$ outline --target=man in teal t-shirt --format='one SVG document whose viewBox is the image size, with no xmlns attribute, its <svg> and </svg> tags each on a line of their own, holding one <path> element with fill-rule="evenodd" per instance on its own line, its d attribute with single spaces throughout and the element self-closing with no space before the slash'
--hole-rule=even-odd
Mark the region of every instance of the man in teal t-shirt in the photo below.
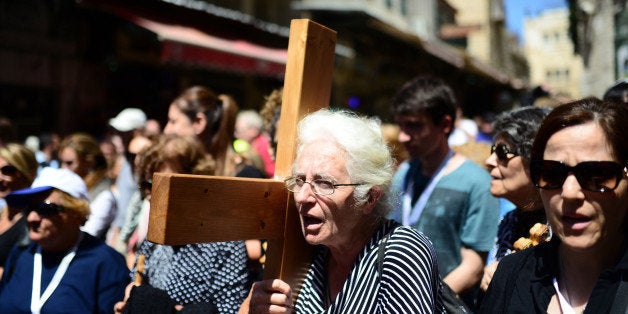
<svg viewBox="0 0 628 314">
<path fill-rule="evenodd" d="M 429 237 L 437 251 L 439 268 L 443 281 L 462 297 L 472 310 L 476 308 L 474 296 L 481 278 L 488 251 L 492 248 L 497 231 L 499 212 L 498 200 L 489 193 L 490 177 L 487 171 L 481 168 L 462 155 L 454 153 L 448 145 L 447 139 L 454 127 L 457 106 L 453 91 L 440 79 L 429 76 L 419 76 L 406 84 L 399 90 L 393 100 L 395 118 L 400 127 L 399 141 L 403 144 L 410 156 L 410 160 L 401 164 L 394 178 L 393 191 L 399 198 L 390 217 L 406 225 L 410 225 Z"/>
</svg>

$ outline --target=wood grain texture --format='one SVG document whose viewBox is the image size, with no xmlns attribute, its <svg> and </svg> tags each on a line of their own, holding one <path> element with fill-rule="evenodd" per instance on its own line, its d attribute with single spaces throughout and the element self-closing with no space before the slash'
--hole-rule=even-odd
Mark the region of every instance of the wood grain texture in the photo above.
<svg viewBox="0 0 628 314">
<path fill-rule="evenodd" d="M 300 19 L 291 22 L 288 50 L 288 58 L 284 83 L 281 114 L 278 131 L 279 140 L 276 162 L 275 176 L 283 180 L 290 175 L 292 164 L 296 155 L 296 128 L 299 121 L 307 114 L 329 106 L 329 101 L 331 92 L 336 32 L 310 20 Z M 291 197 L 287 211 L 283 238 L 269 240 L 267 253 L 267 261 L 264 272 L 264 278 L 278 278 L 287 282 L 293 289 L 293 298 L 297 296 L 312 258 L 312 247 L 305 242 L 301 230 L 298 212 Z"/>
<path fill-rule="evenodd" d="M 261 238 L 269 239 L 283 237 L 285 214 L 288 193 L 283 182 L 267 179 L 258 179 L 155 173 L 153 179 L 153 187 L 151 199 L 151 212 L 149 220 L 148 237 L 153 242 L 171 245 L 178 245 L 205 242 L 214 242 Z"/>
<path fill-rule="evenodd" d="M 328 107 L 332 82 L 336 32 L 307 19 L 299 19 L 291 23 L 281 114 L 278 129 L 278 143 L 275 178 L 270 180 L 155 173 L 153 179 L 149 225 L 147 239 L 156 243 L 172 245 L 221 241 L 255 239 L 269 239 L 264 274 L 264 278 L 280 278 L 291 285 L 296 299 L 312 257 L 312 247 L 305 242 L 301 230 L 298 213 L 291 195 L 285 188 L 284 179 L 289 176 L 296 152 L 296 130 L 298 122 L 307 114 Z"/>
</svg>

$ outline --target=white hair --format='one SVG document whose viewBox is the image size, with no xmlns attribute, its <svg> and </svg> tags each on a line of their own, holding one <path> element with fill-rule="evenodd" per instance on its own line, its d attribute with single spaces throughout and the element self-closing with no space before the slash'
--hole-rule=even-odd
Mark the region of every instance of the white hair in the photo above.
<svg viewBox="0 0 628 314">
<path fill-rule="evenodd" d="M 355 113 L 347 111 L 331 111 L 327 109 L 322 109 L 306 116 L 299 123 L 297 137 L 298 144 L 297 154 L 301 153 L 305 145 L 320 139 L 324 139 L 337 144 L 346 152 L 347 158 L 345 162 L 346 168 L 352 182 L 363 184 L 355 187 L 354 198 L 358 207 L 364 204 L 368 199 L 371 188 L 377 186 L 381 188 L 382 195 L 374 210 L 377 216 L 385 216 L 390 209 L 388 200 L 390 183 L 394 172 L 393 161 L 390 151 L 382 135 L 380 120 L 375 118 L 359 117 Z"/>
<path fill-rule="evenodd" d="M 243 110 L 245 111 L 240 111 L 237 116 L 237 120 L 241 121 L 249 128 L 254 128 L 260 130 L 262 129 L 263 125 L 263 120 L 260 114 L 253 110 Z"/>
</svg>

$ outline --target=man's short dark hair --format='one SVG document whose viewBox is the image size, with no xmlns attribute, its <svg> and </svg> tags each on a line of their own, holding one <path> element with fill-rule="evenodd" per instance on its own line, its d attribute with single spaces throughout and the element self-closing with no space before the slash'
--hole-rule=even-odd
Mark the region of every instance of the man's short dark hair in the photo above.
<svg viewBox="0 0 628 314">
<path fill-rule="evenodd" d="M 452 118 L 452 131 L 455 122 L 457 103 L 453 90 L 442 79 L 428 75 L 420 75 L 403 85 L 393 98 L 392 103 L 394 115 L 415 114 L 423 112 L 427 113 L 435 124 L 439 124 L 447 114 Z"/>
</svg>

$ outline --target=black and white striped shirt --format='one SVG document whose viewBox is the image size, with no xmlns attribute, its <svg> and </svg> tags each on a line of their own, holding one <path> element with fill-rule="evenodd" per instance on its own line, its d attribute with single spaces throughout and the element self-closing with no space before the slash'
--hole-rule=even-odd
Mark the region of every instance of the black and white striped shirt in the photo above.
<svg viewBox="0 0 628 314">
<path fill-rule="evenodd" d="M 434 248 L 426 237 L 409 227 L 404 227 L 393 221 L 388 221 L 375 231 L 369 242 L 359 255 L 347 279 L 332 305 L 325 309 L 326 274 L 325 263 L 326 248 L 322 246 L 316 249 L 313 261 L 297 299 L 296 307 L 297 313 L 438 313 L 443 312 L 439 274 Z M 386 244 L 380 277 L 378 262 L 378 249 L 382 240 L 388 232 L 393 232 Z"/>
</svg>

